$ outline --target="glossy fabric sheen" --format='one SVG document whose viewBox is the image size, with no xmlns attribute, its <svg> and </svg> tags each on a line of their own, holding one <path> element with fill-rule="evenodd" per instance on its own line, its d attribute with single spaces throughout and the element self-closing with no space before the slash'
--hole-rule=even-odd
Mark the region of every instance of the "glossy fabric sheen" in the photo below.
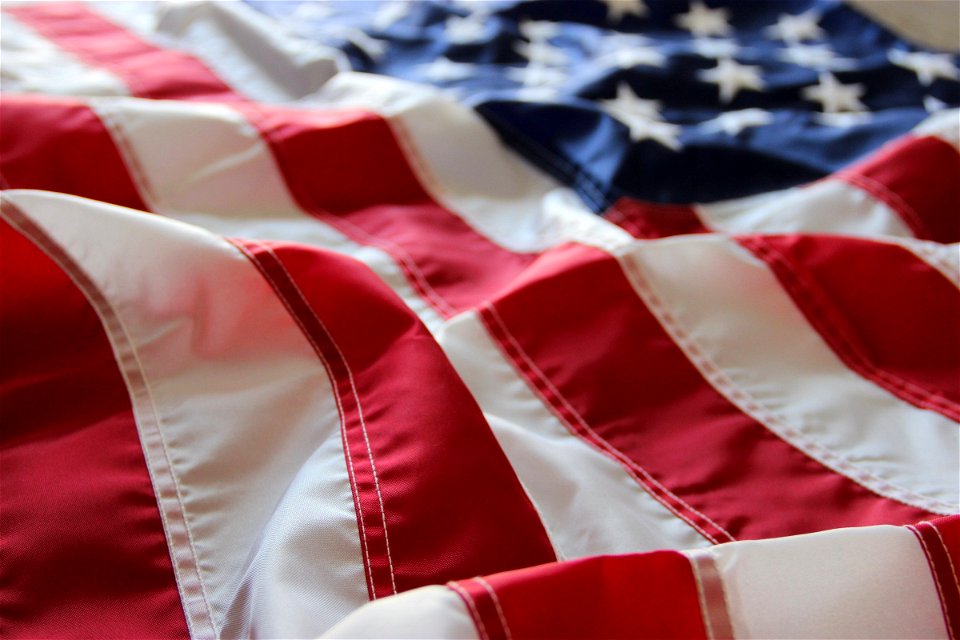
<svg viewBox="0 0 960 640">
<path fill-rule="evenodd" d="M 292 195 L 303 209 L 334 226 L 356 241 L 384 248 L 403 267 L 412 284 L 446 317 L 477 304 L 504 286 L 536 257 L 532 254 L 519 254 L 503 249 L 469 227 L 461 218 L 439 205 L 421 186 L 388 122 L 376 114 L 360 112 L 332 113 L 257 108 L 244 110 L 270 146 Z"/>
<path fill-rule="evenodd" d="M 67 637 L 187 637 L 187 630 L 164 533 L 126 387 L 98 315 L 66 273 L 20 232 L 4 222 L 0 228 L 0 259 L 3 271 L 3 305 L 0 309 L 0 346 L 4 362 L 0 393 L 4 419 L 0 443 L 2 561 L 0 565 L 0 631 L 5 638 Z"/>
<path fill-rule="evenodd" d="M 542 279 L 533 278 L 492 305 L 501 323 L 488 311 L 484 318 L 488 328 L 524 374 L 551 402 L 581 436 L 611 445 L 613 454 L 627 467 L 650 474 L 649 489 L 707 535 L 722 540 L 795 534 L 842 526 L 911 522 L 928 515 L 923 511 L 876 495 L 820 464 L 786 442 L 731 403 L 702 377 L 631 287 L 615 259 L 578 249 L 542 268 Z M 577 426 L 578 414 L 589 428 Z M 776 511 L 763 506 L 777 503 Z M 569 291 L 580 292 L 574 300 Z"/>
<path fill-rule="evenodd" d="M 474 401 L 438 346 L 417 318 L 367 269 L 335 254 L 294 245 L 247 245 L 247 249 L 275 283 L 281 296 L 299 298 L 290 305 L 331 366 L 334 383 L 343 396 L 356 394 L 342 400 L 348 449 L 356 472 L 355 484 L 361 512 L 367 514 L 370 561 L 374 569 L 373 592 L 379 596 L 420 586 L 554 560 L 555 555 L 538 516 Z"/>
<path fill-rule="evenodd" d="M 24 97 L 13 95 L 0 98 L 0 116 L 5 134 L 0 138 L 0 170 L 8 188 L 40 189 L 62 192 L 142 210 L 147 209 L 108 131 L 94 111 L 77 99 L 34 96 Z"/>
<path fill-rule="evenodd" d="M 899 397 L 920 407 L 936 411 L 954 420 L 960 419 L 960 380 L 955 376 L 960 364 L 960 295 L 954 284 L 911 252 L 897 245 L 839 237 L 813 236 L 754 237 L 743 239 L 744 245 L 769 264 L 785 289 L 826 341 L 849 366 Z"/>
<path fill-rule="evenodd" d="M 488 638 L 707 638 L 702 618 L 695 579 L 688 558 L 677 552 L 662 551 L 642 555 L 602 556 L 504 573 L 478 580 L 462 581 L 456 585 L 463 598 L 473 603 L 477 626 L 486 630 Z"/>
</svg>

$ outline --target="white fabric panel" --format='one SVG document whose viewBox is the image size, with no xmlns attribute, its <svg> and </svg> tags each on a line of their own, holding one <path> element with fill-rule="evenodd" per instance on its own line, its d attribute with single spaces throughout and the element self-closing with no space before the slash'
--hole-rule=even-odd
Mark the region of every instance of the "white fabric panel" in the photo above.
<svg viewBox="0 0 960 640">
<path fill-rule="evenodd" d="M 335 109 L 360 108 L 381 114 L 391 123 L 419 180 L 436 200 L 461 217 L 467 224 L 502 247 L 519 252 L 537 252 L 570 240 L 605 248 L 622 245 L 631 238 L 626 231 L 588 211 L 577 196 L 506 148 L 493 131 L 473 110 L 454 101 L 437 90 L 391 78 L 354 72 L 338 74 L 310 101 L 318 106 Z M 452 131 L 459 139 L 470 140 L 469 150 L 450 141 Z"/>
<path fill-rule="evenodd" d="M 459 315 L 448 323 L 438 339 L 451 361 L 479 403 L 499 442 L 539 512 L 559 558 L 566 559 L 602 554 L 703 547 L 709 542 L 651 496 L 615 461 L 569 431 L 519 376 L 488 334 L 476 313 L 471 311 Z"/>
<path fill-rule="evenodd" d="M 0 23 L 0 37 L 3 43 L 3 63 L 0 67 L 0 89 L 5 93 L 39 93 L 57 95 L 77 95 L 122 96 L 129 94 L 129 90 L 121 79 L 103 69 L 88 66 L 69 53 L 60 49 L 52 42 L 41 36 L 8 13 L 3 13 Z"/>
<path fill-rule="evenodd" d="M 714 236 L 688 236 L 650 243 L 638 243 L 620 259 L 636 290 L 707 380 L 742 410 L 815 459 L 879 494 L 938 513 L 957 512 L 960 490 L 957 485 L 960 436 L 954 422 L 934 412 L 916 408 L 847 368 L 808 322 L 765 264 L 731 239 Z"/>
<path fill-rule="evenodd" d="M 935 136 L 947 142 L 960 151 L 960 109 L 949 109 L 935 113 L 923 121 L 915 127 L 912 133 L 917 136 Z"/>
<path fill-rule="evenodd" d="M 358 609 L 325 633 L 321 638 L 379 638 L 412 639 L 422 638 L 477 639 L 479 636 L 462 600 L 450 589 L 440 586 L 428 586 L 385 598 L 381 598 Z"/>
<path fill-rule="evenodd" d="M 823 180 L 805 186 L 743 198 L 694 206 L 697 213 L 708 228 L 731 233 L 787 233 L 794 232 L 843 234 L 857 236 L 882 236 L 915 237 L 897 213 L 865 191 L 838 180 Z"/>
<path fill-rule="evenodd" d="M 303 212 L 292 198 L 269 149 L 255 128 L 238 112 L 224 105 L 131 99 L 91 102 L 92 106 L 112 132 L 143 197 L 153 211 L 197 225 L 222 235 L 304 243 L 344 253 L 362 261 L 377 273 L 419 316 L 432 331 L 442 324 L 440 316 L 413 289 L 392 257 L 380 249 L 356 243 L 332 227 Z"/>
<path fill-rule="evenodd" d="M 256 101 L 275 103 L 294 101 L 313 93 L 341 68 L 349 68 L 339 51 L 304 40 L 287 37 L 277 31 L 277 25 L 241 2 L 147 2 L 137 1 L 92 2 L 96 10 L 143 39 L 160 47 L 181 50 L 194 55 L 235 91 Z"/>
<path fill-rule="evenodd" d="M 948 638 L 936 588 L 929 566 L 915 536 L 905 528 L 889 526 L 841 529 L 800 536 L 759 541 L 729 543 L 712 548 L 723 585 L 735 638 Z"/>
<path fill-rule="evenodd" d="M 142 374 L 145 390 L 130 389 L 138 425 L 156 425 L 191 538 L 188 548 L 172 548 L 172 555 L 194 554 L 216 630 L 246 635 L 299 636 L 318 634 L 368 599 L 353 501 L 343 453 L 338 411 L 326 370 L 286 308 L 252 264 L 231 244 L 198 228 L 160 217 L 67 196 L 34 191 L 9 191 L 5 194 L 76 260 L 108 301 L 122 324 L 133 353 L 117 352 L 128 381 Z M 147 452 L 148 464 L 154 472 L 156 459 Z M 124 341 L 111 336 L 115 348 Z"/>
</svg>

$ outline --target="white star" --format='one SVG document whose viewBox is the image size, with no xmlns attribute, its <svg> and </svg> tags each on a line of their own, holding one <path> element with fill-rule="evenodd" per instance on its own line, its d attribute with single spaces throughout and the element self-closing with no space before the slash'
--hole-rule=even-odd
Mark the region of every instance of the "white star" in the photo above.
<svg viewBox="0 0 960 640">
<path fill-rule="evenodd" d="M 957 80 L 960 76 L 957 67 L 953 65 L 950 54 L 935 54 L 923 52 L 907 52 L 899 50 L 891 50 L 888 54 L 890 61 L 915 73 L 920 83 L 924 85 L 930 85 L 937 78 Z"/>
<path fill-rule="evenodd" d="M 512 97 L 515 99 L 526 102 L 549 102 L 556 98 L 559 92 L 555 89 L 547 86 L 525 86 L 516 90 Z"/>
<path fill-rule="evenodd" d="M 424 77 L 433 82 L 440 82 L 460 80 L 471 76 L 475 74 L 476 65 L 467 63 L 454 62 L 446 58 L 441 57 L 429 63 L 420 65 L 419 68 L 422 72 Z"/>
<path fill-rule="evenodd" d="M 721 102 L 728 103 L 734 99 L 738 92 L 742 89 L 762 90 L 764 85 L 759 72 L 760 66 L 742 65 L 729 58 L 721 58 L 714 69 L 699 71 L 697 75 L 702 81 L 717 84 Z"/>
<path fill-rule="evenodd" d="M 598 57 L 593 61 L 598 65 L 602 67 L 612 66 L 627 69 L 640 65 L 662 67 L 666 61 L 665 56 L 656 49 L 652 47 L 639 46 L 638 47 L 618 49 Z"/>
<path fill-rule="evenodd" d="M 567 55 L 563 50 L 558 47 L 553 46 L 544 41 L 536 40 L 528 43 L 523 41 L 519 41 L 515 43 L 514 47 L 516 51 L 525 57 L 532 63 L 539 63 L 549 65 L 565 65 L 569 60 Z"/>
<path fill-rule="evenodd" d="M 548 21 L 526 20 L 521 20 L 519 24 L 519 29 L 522 35 L 531 41 L 544 41 L 559 34 L 560 30 L 558 23 Z"/>
<path fill-rule="evenodd" d="M 943 110 L 948 106 L 947 103 L 931 95 L 925 96 L 923 101 L 924 107 L 928 113 L 932 113 Z"/>
<path fill-rule="evenodd" d="M 813 119 L 820 124 L 840 128 L 848 128 L 859 125 L 869 123 L 872 119 L 872 114 L 868 112 L 857 112 L 853 113 L 817 113 L 813 114 Z"/>
<path fill-rule="evenodd" d="M 707 121 L 702 124 L 702 129 L 706 131 L 722 131 L 731 136 L 736 136 L 746 128 L 762 126 L 769 124 L 773 121 L 773 115 L 768 111 L 753 108 L 726 112 L 713 119 Z"/>
<path fill-rule="evenodd" d="M 678 139 L 681 130 L 679 126 L 663 121 L 660 114 L 660 102 L 653 100 L 644 100 L 635 95 L 631 89 L 625 84 L 619 84 L 617 91 L 617 96 L 613 99 L 601 101 L 605 110 L 616 119 L 628 127 L 631 139 L 637 141 L 644 139 L 653 139 L 662 145 L 678 151 L 682 146 Z"/>
<path fill-rule="evenodd" d="M 384 30 L 405 18 L 409 12 L 410 8 L 410 3 L 405 0 L 399 0 L 386 3 L 380 6 L 373 19 L 373 26 L 380 30 Z"/>
<path fill-rule="evenodd" d="M 852 112 L 866 111 L 866 107 L 859 99 L 865 93 L 865 87 L 861 84 L 842 85 L 833 74 L 825 72 L 819 74 L 819 84 L 804 88 L 801 93 L 806 100 L 821 102 L 823 113 L 833 114 L 847 111 Z"/>
<path fill-rule="evenodd" d="M 813 40 L 822 38 L 825 34 L 818 24 L 820 16 L 815 11 L 808 11 L 798 15 L 781 14 L 776 25 L 768 27 L 766 31 L 770 37 L 776 38 L 788 43 L 796 43 L 806 40 Z"/>
<path fill-rule="evenodd" d="M 678 26 L 689 31 L 695 36 L 723 36 L 728 34 L 731 30 L 728 20 L 729 16 L 727 9 L 709 9 L 701 0 L 696 0 L 691 5 L 688 13 L 677 16 L 675 20 Z"/>
<path fill-rule="evenodd" d="M 564 84 L 567 79 L 567 74 L 559 70 L 537 63 L 532 63 L 524 67 L 517 67 L 506 69 L 506 76 L 529 87 L 555 87 Z"/>
<path fill-rule="evenodd" d="M 777 52 L 777 57 L 784 61 L 799 65 L 817 69 L 848 70 L 856 67 L 856 61 L 849 59 L 836 57 L 835 53 L 826 45 L 813 45 L 793 44 Z"/>
<path fill-rule="evenodd" d="M 622 21 L 623 17 L 627 15 L 634 15 L 640 19 L 647 14 L 648 10 L 643 0 L 601 0 L 607 7 L 607 17 L 609 21 Z"/>
<path fill-rule="evenodd" d="M 482 39 L 486 33 L 486 16 L 479 14 L 472 14 L 466 17 L 452 16 L 448 18 L 445 25 L 447 38 L 452 42 L 458 44 L 467 44 L 476 42 Z"/>
<path fill-rule="evenodd" d="M 691 49 L 697 54 L 703 57 L 716 58 L 733 57 L 740 51 L 740 47 L 736 42 L 726 39 L 707 39 L 695 38 L 690 41 Z"/>
</svg>

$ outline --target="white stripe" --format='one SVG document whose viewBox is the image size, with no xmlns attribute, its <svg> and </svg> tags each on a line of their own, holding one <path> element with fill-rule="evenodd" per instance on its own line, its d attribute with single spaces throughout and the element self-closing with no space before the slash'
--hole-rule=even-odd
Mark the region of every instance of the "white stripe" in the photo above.
<svg viewBox="0 0 960 640">
<path fill-rule="evenodd" d="M 632 250 L 623 252 L 620 259 L 637 292 L 706 379 L 734 404 L 814 459 L 882 495 L 938 513 L 955 513 L 959 502 L 957 449 L 960 443 L 956 424 L 936 413 L 915 407 L 850 371 L 810 325 L 766 265 L 728 237 L 688 236 L 656 242 L 637 243 Z"/>
<path fill-rule="evenodd" d="M 41 36 L 5 11 L 0 20 L 0 37 L 3 61 L 0 70 L 0 89 L 5 93 L 37 93 L 57 95 L 77 95 L 120 96 L 129 94 L 129 90 L 121 79 L 102 69 L 88 66 L 67 52 L 60 49 L 52 42 Z"/>
<path fill-rule="evenodd" d="M 238 112 L 225 105 L 130 99 L 92 100 L 91 105 L 111 131 L 144 200 L 152 210 L 224 235 L 265 240 L 292 241 L 333 250 L 361 260 L 377 273 L 419 316 L 432 331 L 442 324 L 440 316 L 413 289 L 393 258 L 382 250 L 354 242 L 337 230 L 305 213 L 294 201 L 267 145 L 253 126 Z"/>
<path fill-rule="evenodd" d="M 951 145 L 960 152 L 960 109 L 950 109 L 937 112 L 918 124 L 911 133 L 916 136 L 929 136 L 936 137 Z"/>
<path fill-rule="evenodd" d="M 147 397 L 131 388 L 138 425 L 155 424 L 193 544 L 172 550 L 174 555 L 194 554 L 217 631 L 246 636 L 252 628 L 276 636 L 300 637 L 318 634 L 368 599 L 354 505 L 345 465 L 337 407 L 326 371 L 301 330 L 257 270 L 237 249 L 216 236 L 175 221 L 68 196 L 32 191 L 9 191 L 5 194 L 75 259 L 112 306 L 124 326 L 133 354 L 117 353 L 121 366 L 136 366 L 146 384 Z M 157 461 L 148 450 L 147 461 L 153 470 Z"/>
<path fill-rule="evenodd" d="M 696 212 L 708 228 L 731 233 L 831 233 L 858 236 L 886 236 L 915 237 L 897 213 L 865 191 L 839 180 L 823 180 L 801 187 L 761 194 L 756 196 L 706 204 L 695 205 Z"/>
<path fill-rule="evenodd" d="M 204 2 L 158 3 L 138 1 L 134 2 L 92 2 L 91 6 L 97 11 L 136 35 L 158 47 L 183 51 L 199 59 L 225 83 L 239 93 L 257 101 L 275 103 L 295 101 L 313 93 L 342 68 L 349 68 L 339 51 L 304 40 L 291 38 L 280 33 L 281 26 L 241 2 Z"/>
<path fill-rule="evenodd" d="M 432 88 L 395 79 L 353 72 L 338 74 L 310 101 L 318 106 L 333 109 L 360 108 L 380 114 L 391 124 L 418 179 L 436 201 L 459 216 L 476 231 L 502 247 L 515 252 L 538 252 L 570 240 L 607 249 L 622 245 L 631 238 L 626 231 L 590 212 L 572 192 L 523 160 L 500 141 L 493 130 L 478 114 Z M 455 141 L 469 141 L 468 146 Z"/>
<path fill-rule="evenodd" d="M 402 639 L 435 638 L 478 639 L 479 635 L 462 599 L 449 588 L 438 586 L 427 586 L 371 602 L 355 611 L 321 637 L 326 638 L 367 638 L 371 639 L 386 638 Z"/>
<path fill-rule="evenodd" d="M 700 547 L 709 544 L 702 536 L 651 496 L 615 461 L 570 432 L 518 375 L 488 334 L 476 313 L 471 311 L 459 315 L 448 323 L 439 339 L 449 358 L 480 405 L 498 440 L 539 512 L 558 555 L 564 559 L 603 554 Z"/>
<path fill-rule="evenodd" d="M 735 638 L 947 638 L 947 631 L 930 568 L 914 535 L 903 527 L 877 526 L 854 529 L 843 529 L 787 538 L 729 543 L 712 548 L 722 580 Z"/>
</svg>

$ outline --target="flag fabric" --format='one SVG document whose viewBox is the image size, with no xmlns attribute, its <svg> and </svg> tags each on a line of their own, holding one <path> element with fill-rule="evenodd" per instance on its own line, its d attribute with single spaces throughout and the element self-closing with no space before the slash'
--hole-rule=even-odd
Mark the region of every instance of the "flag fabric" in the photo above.
<svg viewBox="0 0 960 640">
<path fill-rule="evenodd" d="M 912 45 L 845 4 L 820 2 L 375 2 L 7 3 L 2 4 L 0 383 L 0 621 L 3 637 L 557 637 L 960 637 L 960 262 L 960 74 L 955 56 Z"/>
</svg>

